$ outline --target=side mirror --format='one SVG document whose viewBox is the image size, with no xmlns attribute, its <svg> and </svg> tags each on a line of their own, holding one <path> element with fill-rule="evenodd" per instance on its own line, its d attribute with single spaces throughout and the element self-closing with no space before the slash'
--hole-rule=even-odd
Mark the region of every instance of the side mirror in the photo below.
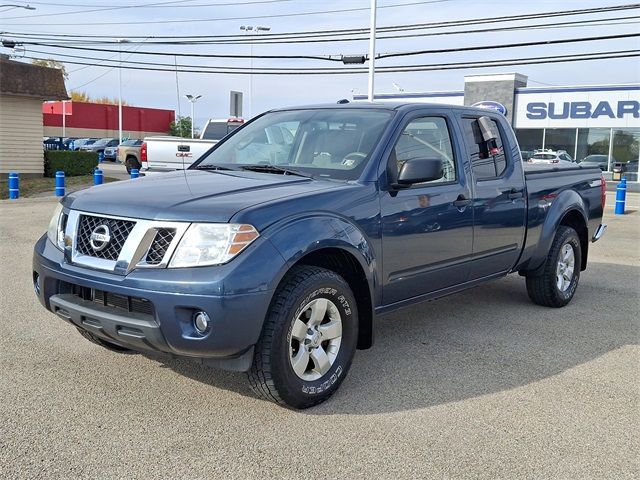
<svg viewBox="0 0 640 480">
<path fill-rule="evenodd" d="M 497 134 L 494 130 L 494 125 L 492 121 L 489 117 L 484 116 L 477 119 L 477 121 L 482 137 L 485 142 L 489 142 L 497 138 Z"/>
<path fill-rule="evenodd" d="M 397 183 L 392 186 L 395 188 L 405 188 L 413 184 L 437 180 L 444 176 L 442 160 L 437 158 L 414 158 L 404 162 L 398 175 Z"/>
</svg>

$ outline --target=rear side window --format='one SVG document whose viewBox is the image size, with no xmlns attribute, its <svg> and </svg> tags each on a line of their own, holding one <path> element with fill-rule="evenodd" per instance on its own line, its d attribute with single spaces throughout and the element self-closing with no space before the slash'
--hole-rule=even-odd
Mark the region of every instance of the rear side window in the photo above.
<svg viewBox="0 0 640 480">
<path fill-rule="evenodd" d="M 489 145 L 484 141 L 476 118 L 462 118 L 465 142 L 470 153 L 470 157 L 473 172 L 476 179 L 481 180 L 485 180 L 499 177 L 503 174 L 506 168 L 507 164 L 499 129 L 496 121 L 492 119 L 493 129 L 496 136 L 495 143 L 495 147 Z"/>
</svg>

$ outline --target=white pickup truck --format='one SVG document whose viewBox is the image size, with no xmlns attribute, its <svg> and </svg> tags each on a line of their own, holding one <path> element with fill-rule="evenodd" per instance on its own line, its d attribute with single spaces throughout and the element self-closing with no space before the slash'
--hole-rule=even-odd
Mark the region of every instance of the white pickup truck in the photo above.
<svg viewBox="0 0 640 480">
<path fill-rule="evenodd" d="M 150 174 L 184 169 L 190 165 L 221 139 L 244 123 L 244 120 L 235 118 L 220 120 L 209 119 L 199 139 L 193 139 L 170 136 L 160 136 L 146 137 L 141 147 L 140 155 L 141 165 L 141 173 Z"/>
</svg>

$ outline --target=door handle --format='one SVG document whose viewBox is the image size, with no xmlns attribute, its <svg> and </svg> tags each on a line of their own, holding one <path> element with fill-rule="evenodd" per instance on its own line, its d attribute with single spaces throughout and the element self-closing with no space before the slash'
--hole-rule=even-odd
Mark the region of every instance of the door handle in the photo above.
<svg viewBox="0 0 640 480">
<path fill-rule="evenodd" d="M 503 192 L 503 193 L 507 193 L 508 198 L 512 200 L 516 199 L 521 198 L 523 197 L 523 193 L 522 191 L 518 191 L 515 189 L 511 189 L 511 190 Z"/>
<path fill-rule="evenodd" d="M 470 204 L 471 203 L 471 199 L 467 199 L 464 195 L 459 195 L 456 200 L 451 203 L 457 208 L 463 208 Z"/>
</svg>

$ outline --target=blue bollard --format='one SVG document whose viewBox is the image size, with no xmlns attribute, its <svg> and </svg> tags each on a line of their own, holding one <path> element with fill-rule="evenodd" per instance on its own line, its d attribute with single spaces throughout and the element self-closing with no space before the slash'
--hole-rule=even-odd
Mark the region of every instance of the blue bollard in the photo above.
<svg viewBox="0 0 640 480">
<path fill-rule="evenodd" d="M 99 163 L 103 163 L 104 159 L 104 152 L 99 152 L 98 159 Z"/>
<path fill-rule="evenodd" d="M 103 184 L 103 171 L 100 169 L 96 168 L 94 171 L 94 185 L 99 185 Z"/>
<path fill-rule="evenodd" d="M 61 197 L 65 195 L 65 175 L 63 171 L 57 171 L 55 175 L 55 194 L 57 197 Z"/>
<path fill-rule="evenodd" d="M 19 199 L 19 177 L 18 173 L 12 172 L 9 175 L 8 179 L 9 195 L 9 199 Z"/>
<path fill-rule="evenodd" d="M 139 170 L 137 169 L 131 169 L 130 173 L 131 179 L 134 179 L 139 178 Z"/>
<path fill-rule="evenodd" d="M 626 190 L 627 186 L 626 181 L 626 177 L 623 177 L 621 181 L 617 186 L 616 191 L 616 196 L 615 215 L 623 215 L 625 210 Z"/>
</svg>

